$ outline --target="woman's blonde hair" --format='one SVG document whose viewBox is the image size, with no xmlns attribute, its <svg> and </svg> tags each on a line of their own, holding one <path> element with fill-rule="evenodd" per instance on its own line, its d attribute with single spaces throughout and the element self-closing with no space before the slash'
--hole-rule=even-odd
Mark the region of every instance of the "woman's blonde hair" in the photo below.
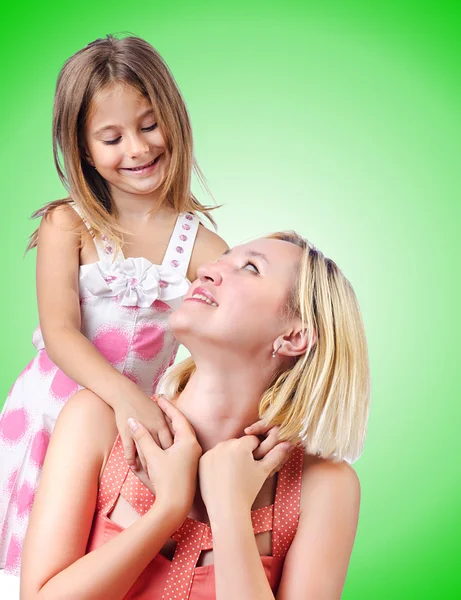
<svg viewBox="0 0 461 600">
<path fill-rule="evenodd" d="M 337 265 L 295 232 L 281 232 L 272 234 L 268 238 L 294 243 L 302 249 L 297 278 L 287 308 L 287 314 L 299 316 L 310 340 L 308 349 L 292 366 L 277 375 L 261 398 L 259 413 L 268 425 L 280 425 L 279 438 L 297 443 L 301 440 L 306 452 L 337 461 L 346 459 L 351 463 L 360 456 L 364 443 L 369 409 L 370 379 L 366 339 L 358 302 L 351 285 Z M 170 370 L 163 385 L 165 392 L 172 397 L 183 390 L 196 366 L 190 356 Z"/>
<path fill-rule="evenodd" d="M 208 190 L 205 180 L 193 156 L 193 143 L 191 126 L 185 103 L 169 69 L 161 57 L 149 43 L 137 37 L 116 38 L 110 34 L 89 44 L 69 58 L 64 65 L 59 75 L 56 88 L 53 115 L 53 149 L 55 165 L 62 183 L 69 192 L 69 198 L 49 203 L 33 214 L 32 218 L 41 217 L 59 205 L 75 202 L 94 235 L 103 235 L 121 246 L 123 239 L 123 231 L 117 223 L 115 209 L 107 183 L 85 159 L 84 129 L 93 98 L 102 90 L 112 83 L 119 83 L 131 86 L 150 101 L 171 155 L 168 173 L 162 185 L 161 200 L 167 202 L 178 212 L 202 213 L 215 225 L 210 213 L 215 207 L 203 206 L 191 192 L 191 175 L 193 170 L 203 187 Z M 35 247 L 38 239 L 38 230 L 31 235 L 28 249 Z"/>
</svg>

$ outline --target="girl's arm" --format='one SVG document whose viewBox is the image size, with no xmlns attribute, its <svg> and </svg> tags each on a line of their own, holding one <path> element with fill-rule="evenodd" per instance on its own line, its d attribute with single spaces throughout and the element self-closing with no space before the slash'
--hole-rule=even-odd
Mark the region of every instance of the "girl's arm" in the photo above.
<svg viewBox="0 0 461 600">
<path fill-rule="evenodd" d="M 113 414 L 109 407 L 88 390 L 77 392 L 64 407 L 57 422 L 47 454 L 42 477 L 30 520 L 25 542 L 21 574 L 21 600 L 57 600 L 122 599 L 148 564 L 183 520 L 184 512 L 163 501 L 156 502 L 149 512 L 109 542 L 85 555 L 95 508 L 100 472 L 116 435 Z"/>
<path fill-rule="evenodd" d="M 168 447 L 173 440 L 162 413 L 143 391 L 108 362 L 81 332 L 81 320 L 79 290 L 79 256 L 83 239 L 92 240 L 80 218 L 71 207 L 65 206 L 54 210 L 43 218 L 39 230 L 39 240 L 37 254 L 37 292 L 40 323 L 47 353 L 52 361 L 73 380 L 80 385 L 93 391 L 115 410 L 121 435 L 124 443 L 125 455 L 130 465 L 135 465 L 135 449 L 125 425 L 128 417 L 133 416 L 147 425 L 153 434 L 157 435 L 162 447 Z"/>
</svg>

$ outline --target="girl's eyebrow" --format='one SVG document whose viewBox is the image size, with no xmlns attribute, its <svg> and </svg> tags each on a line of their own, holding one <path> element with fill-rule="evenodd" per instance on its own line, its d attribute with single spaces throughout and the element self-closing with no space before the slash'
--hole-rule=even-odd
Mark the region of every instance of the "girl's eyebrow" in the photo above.
<svg viewBox="0 0 461 600">
<path fill-rule="evenodd" d="M 116 129 L 120 126 L 116 125 L 110 124 L 112 125 L 106 125 L 100 128 L 94 132 L 94 135 L 97 135 L 107 130 Z M 138 118 L 140 120 L 144 119 L 146 116 L 153 115 L 154 113 L 153 108 L 149 108 L 143 112 Z"/>
</svg>

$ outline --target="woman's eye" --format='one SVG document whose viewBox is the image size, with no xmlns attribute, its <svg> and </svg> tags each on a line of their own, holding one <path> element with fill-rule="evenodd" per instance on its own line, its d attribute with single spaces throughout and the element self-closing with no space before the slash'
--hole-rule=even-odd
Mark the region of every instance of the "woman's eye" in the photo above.
<svg viewBox="0 0 461 600">
<path fill-rule="evenodd" d="M 151 125 L 152 126 L 142 128 L 142 131 L 148 131 L 146 132 L 152 131 L 156 129 L 158 125 L 159 124 L 155 123 Z"/>
<path fill-rule="evenodd" d="M 103 140 L 103 143 L 106 145 L 114 145 L 118 143 L 121 139 L 121 136 L 118 137 L 112 140 Z"/>
<path fill-rule="evenodd" d="M 255 264 L 250 261 L 249 261 L 245 263 L 242 268 L 248 270 L 258 274 L 260 273 L 258 269 Z"/>
</svg>

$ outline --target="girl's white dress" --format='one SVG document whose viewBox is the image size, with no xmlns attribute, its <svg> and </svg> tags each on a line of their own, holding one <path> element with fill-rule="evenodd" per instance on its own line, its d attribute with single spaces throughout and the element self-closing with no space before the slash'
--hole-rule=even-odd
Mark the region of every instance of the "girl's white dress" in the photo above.
<svg viewBox="0 0 461 600">
<path fill-rule="evenodd" d="M 160 378 L 174 360 L 178 345 L 167 325 L 168 316 L 181 302 L 190 284 L 186 277 L 199 223 L 195 215 L 183 213 L 178 216 L 162 265 L 156 265 L 141 257 L 125 259 L 120 251 L 114 258 L 114 246 L 108 239 L 95 239 L 99 261 L 80 267 L 79 278 L 82 332 L 111 364 L 137 384 L 149 395 L 153 394 Z M 19 574 L 22 545 L 29 517 L 51 433 L 62 406 L 80 387 L 51 361 L 46 353 L 40 327 L 32 335 L 37 354 L 20 375 L 11 389 L 0 417 L 0 568 L 5 568 L 6 573 Z"/>
</svg>

